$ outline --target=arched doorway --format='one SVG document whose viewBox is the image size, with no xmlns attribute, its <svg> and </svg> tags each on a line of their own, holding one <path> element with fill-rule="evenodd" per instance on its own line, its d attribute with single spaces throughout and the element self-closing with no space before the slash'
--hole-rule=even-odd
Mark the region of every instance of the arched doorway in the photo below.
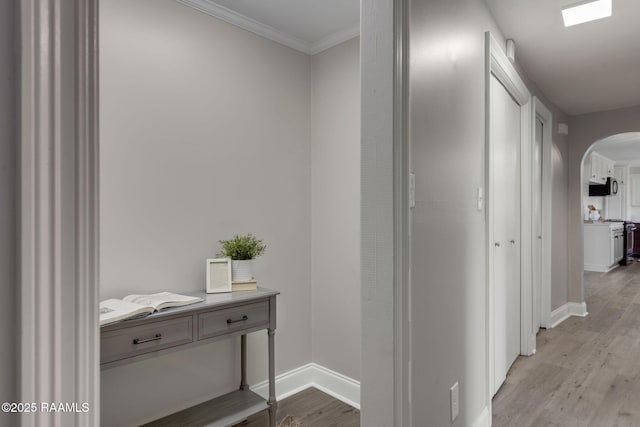
<svg viewBox="0 0 640 427">
<path fill-rule="evenodd" d="M 619 267 L 625 267 L 634 259 L 633 254 L 640 254 L 640 247 L 634 248 L 634 231 L 636 222 L 640 223 L 640 132 L 626 132 L 608 136 L 593 143 L 583 155 L 581 167 L 581 193 L 583 248 L 584 255 L 582 289 L 586 301 L 588 282 L 586 278 L 596 279 L 589 274 L 594 273 L 605 274 Z"/>
</svg>

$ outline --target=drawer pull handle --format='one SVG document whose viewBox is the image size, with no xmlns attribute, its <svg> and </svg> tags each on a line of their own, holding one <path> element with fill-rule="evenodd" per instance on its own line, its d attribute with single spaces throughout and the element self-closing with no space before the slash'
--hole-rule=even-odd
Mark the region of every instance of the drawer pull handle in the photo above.
<svg viewBox="0 0 640 427">
<path fill-rule="evenodd" d="M 248 316 L 247 315 L 243 315 L 242 318 L 234 320 L 230 319 L 232 318 L 227 319 L 227 324 L 231 324 L 248 320 Z"/>
<path fill-rule="evenodd" d="M 135 339 L 133 340 L 133 344 L 140 344 L 148 342 L 160 340 L 162 338 L 162 334 L 156 334 L 155 337 L 146 339 Z"/>
</svg>

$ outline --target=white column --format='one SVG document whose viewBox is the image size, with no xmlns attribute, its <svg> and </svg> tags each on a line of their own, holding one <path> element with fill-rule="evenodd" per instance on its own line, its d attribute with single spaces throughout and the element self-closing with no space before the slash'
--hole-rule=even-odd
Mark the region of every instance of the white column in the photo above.
<svg viewBox="0 0 640 427">
<path fill-rule="evenodd" d="M 394 0 L 362 0 L 361 5 L 361 125 L 361 199 L 362 339 L 361 424 L 365 426 L 393 426 L 395 422 L 395 382 L 396 366 L 394 362 L 395 351 L 394 248 L 394 104 Z"/>
<path fill-rule="evenodd" d="M 37 412 L 21 414 L 21 426 L 99 426 L 99 332 L 97 318 L 98 278 L 98 237 L 97 38 L 97 0 L 21 0 L 20 5 L 20 194 L 20 206 L 19 353 L 19 401 L 37 404 Z M 47 412 L 47 404 L 67 404 L 64 412 Z"/>
</svg>

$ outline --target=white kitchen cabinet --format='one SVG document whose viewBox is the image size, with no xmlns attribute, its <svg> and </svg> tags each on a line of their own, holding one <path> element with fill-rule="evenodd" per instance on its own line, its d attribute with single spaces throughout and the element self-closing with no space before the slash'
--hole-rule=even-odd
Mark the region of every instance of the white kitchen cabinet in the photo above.
<svg viewBox="0 0 640 427">
<path fill-rule="evenodd" d="M 604 168 L 603 173 L 604 171 L 604 180 L 606 183 L 606 178 L 609 177 L 614 177 L 615 163 L 614 161 L 609 159 L 605 157 L 603 157 Z"/>
<path fill-rule="evenodd" d="M 594 183 L 598 183 L 601 176 L 602 164 L 601 157 L 595 153 L 590 154 L 590 168 L 589 181 Z"/>
<path fill-rule="evenodd" d="M 603 184 L 606 183 L 607 177 L 614 176 L 614 168 L 615 162 L 597 153 L 591 153 L 590 157 L 591 163 L 590 161 L 591 172 L 589 176 L 589 181 L 595 183 Z"/>
<path fill-rule="evenodd" d="M 588 223 L 584 223 L 584 270 L 588 271 L 607 272 L 618 266 L 618 262 L 624 257 L 625 251 L 623 240 L 624 226 L 623 222 L 603 223 L 596 222 L 592 224 Z"/>
</svg>

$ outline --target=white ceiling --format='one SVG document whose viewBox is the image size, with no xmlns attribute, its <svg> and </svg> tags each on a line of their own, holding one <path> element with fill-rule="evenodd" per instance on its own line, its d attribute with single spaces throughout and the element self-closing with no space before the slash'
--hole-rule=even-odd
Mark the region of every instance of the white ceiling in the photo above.
<svg viewBox="0 0 640 427">
<path fill-rule="evenodd" d="M 359 25 L 359 0 L 231 0 L 214 0 L 218 4 L 270 26 L 281 30 L 295 37 L 311 43 L 315 43 L 333 34 Z"/>
<path fill-rule="evenodd" d="M 573 115 L 640 105 L 640 0 L 613 0 L 613 13 L 612 17 L 567 28 L 563 26 L 561 10 L 564 6 L 580 2 L 576 0 L 485 0 L 506 37 L 514 39 L 516 46 L 516 56 L 531 80 L 535 82 L 548 99 L 568 114 Z"/>
<path fill-rule="evenodd" d="M 184 4 L 275 41 L 309 54 L 314 54 L 359 35 L 360 0 L 175 0 Z"/>
<path fill-rule="evenodd" d="M 573 115 L 640 105 L 640 0 L 613 0 L 613 17 L 567 28 L 563 25 L 561 11 L 563 7 L 578 2 L 574 0 L 485 0 L 506 37 L 516 41 L 516 56 L 531 80 L 535 82 L 548 99 L 569 115 Z M 283 44 L 310 54 L 314 54 L 351 38 L 359 34 L 359 0 L 176 0 Z"/>
<path fill-rule="evenodd" d="M 640 164 L 640 132 L 631 132 L 611 136 L 595 143 L 592 147 L 593 151 L 597 152 L 617 163 L 628 164 Z"/>
</svg>

